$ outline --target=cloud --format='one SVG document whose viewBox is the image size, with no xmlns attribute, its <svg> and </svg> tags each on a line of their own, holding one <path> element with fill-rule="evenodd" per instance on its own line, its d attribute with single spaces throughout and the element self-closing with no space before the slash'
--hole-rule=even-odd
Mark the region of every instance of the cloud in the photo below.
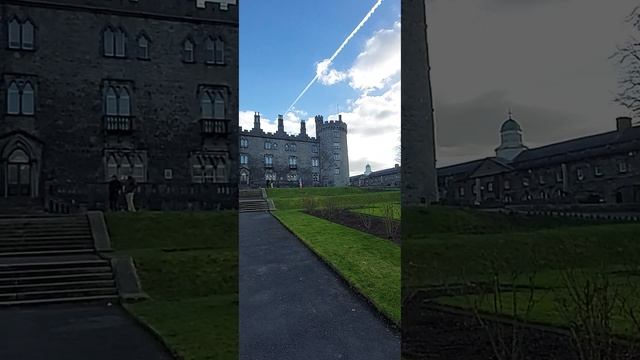
<svg viewBox="0 0 640 360">
<path fill-rule="evenodd" d="M 324 85 L 332 85 L 342 81 L 347 78 L 347 74 L 343 72 L 338 71 L 334 69 L 329 69 L 330 63 L 330 59 L 326 59 L 316 64 L 316 72 L 317 78 L 320 83 Z"/>
<path fill-rule="evenodd" d="M 397 154 L 397 146 L 400 142 L 401 108 L 401 86 L 400 81 L 396 81 L 385 89 L 381 94 L 364 93 L 354 100 L 348 111 L 341 113 L 343 120 L 348 124 L 348 143 L 350 162 L 350 171 L 351 175 L 361 174 L 364 170 L 361 162 L 367 162 L 371 164 L 374 171 L 395 166 Z M 333 114 L 330 118 L 336 118 Z"/>
<path fill-rule="evenodd" d="M 352 88 L 361 91 L 369 91 L 377 89 L 383 89 L 391 82 L 400 75 L 401 37 L 401 21 L 396 21 L 391 29 L 380 29 L 371 37 L 367 40 L 363 49 L 359 54 L 352 65 L 348 70 L 342 71 L 331 68 L 329 59 L 326 59 L 316 64 L 316 72 L 321 83 L 329 86 L 347 80 Z"/>
</svg>

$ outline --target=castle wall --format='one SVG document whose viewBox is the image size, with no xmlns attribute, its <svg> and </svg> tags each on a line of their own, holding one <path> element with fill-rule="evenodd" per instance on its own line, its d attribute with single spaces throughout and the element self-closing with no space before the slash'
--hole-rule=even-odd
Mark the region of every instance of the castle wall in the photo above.
<svg viewBox="0 0 640 360">
<path fill-rule="evenodd" d="M 248 163 L 240 165 L 240 173 L 248 174 L 248 182 L 243 183 L 241 175 L 241 186 L 258 187 L 267 187 L 267 174 L 275 174 L 276 179 L 273 183 L 273 187 L 294 187 L 299 186 L 299 180 L 302 180 L 303 187 L 320 186 L 319 176 L 320 168 L 312 166 L 312 159 L 319 159 L 318 141 L 314 138 L 303 136 L 293 136 L 282 134 L 265 133 L 261 131 L 242 131 L 240 135 L 241 143 L 245 138 L 247 146 L 240 148 L 240 154 L 248 157 Z M 265 155 L 273 155 L 273 166 L 265 166 Z M 265 149 L 265 142 L 276 144 L 278 148 Z M 296 158 L 297 165 L 291 166 L 288 159 L 292 156 Z M 318 174 L 315 178 L 315 182 L 313 173 Z M 292 145 L 295 145 L 295 150 L 292 150 Z"/>
<path fill-rule="evenodd" d="M 107 188 L 106 152 L 119 151 L 140 155 L 144 162 L 143 184 L 170 189 L 164 192 L 178 198 L 193 190 L 192 156 L 196 153 L 214 155 L 224 160 L 226 175 L 207 196 L 209 202 L 229 207 L 236 207 L 238 147 L 238 6 L 229 6 L 227 10 L 221 10 L 218 4 L 210 3 L 203 9 L 196 8 L 196 1 L 153 1 L 68 0 L 51 2 L 5 1 L 0 7 L 0 49 L 0 95 L 5 105 L 8 84 L 14 78 L 29 78 L 35 85 L 35 116 L 8 115 L 4 106 L 0 112 L 0 138 L 19 129 L 44 142 L 42 157 L 36 160 L 41 164 L 41 193 L 81 203 L 90 208 L 104 206 L 106 195 L 97 194 Z M 105 89 L 111 84 L 122 85 L 130 90 L 132 131 L 116 135 L 105 130 Z M 199 96 L 205 87 L 214 87 L 224 93 L 227 130 L 214 136 L 202 133 Z M 21 20 L 30 19 L 35 27 L 35 50 L 9 50 L 6 37 L 8 21 L 15 16 Z M 108 25 L 123 29 L 126 35 L 126 54 L 124 58 L 103 56 L 103 31 Z M 204 64 L 204 41 L 209 35 L 224 39 L 225 64 Z M 188 37 L 195 42 L 195 63 L 183 62 L 183 43 Z M 142 33 L 149 38 L 149 59 L 138 59 L 137 39 Z"/>
</svg>

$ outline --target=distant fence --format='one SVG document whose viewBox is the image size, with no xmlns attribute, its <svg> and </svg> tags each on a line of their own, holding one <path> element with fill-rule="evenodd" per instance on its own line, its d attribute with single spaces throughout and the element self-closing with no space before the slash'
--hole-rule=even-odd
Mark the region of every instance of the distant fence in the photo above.
<svg viewBox="0 0 640 360">
<path fill-rule="evenodd" d="M 237 184 L 224 183 L 216 184 L 181 183 L 164 184 L 146 183 L 139 183 L 134 199 L 135 205 L 138 209 L 156 210 L 229 210 L 238 208 L 238 189 Z M 67 213 L 82 212 L 88 210 L 106 210 L 109 206 L 108 183 L 93 183 L 80 185 L 72 184 L 62 184 L 48 183 L 46 186 L 45 205 L 48 211 L 58 213 Z"/>
</svg>

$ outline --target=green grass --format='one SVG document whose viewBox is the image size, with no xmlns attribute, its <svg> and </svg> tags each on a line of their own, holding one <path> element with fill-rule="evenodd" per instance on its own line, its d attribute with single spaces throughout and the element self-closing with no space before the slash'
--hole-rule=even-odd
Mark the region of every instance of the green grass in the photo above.
<svg viewBox="0 0 640 360">
<path fill-rule="evenodd" d="M 590 273 L 611 273 L 623 269 L 637 269 L 640 264 L 640 223 L 608 223 L 537 216 L 530 217 L 483 213 L 478 211 L 434 206 L 430 208 L 403 210 L 403 287 L 413 289 L 443 284 L 473 281 L 491 281 L 496 272 L 501 275 L 502 283 L 512 283 L 510 275 L 514 273 L 520 274 L 515 284 L 526 284 L 528 276 L 534 276 L 534 285 L 548 289 L 535 291 L 536 303 L 529 320 L 559 326 L 566 326 L 569 322 L 558 310 L 558 301 L 567 298 L 566 283 L 561 275 L 577 269 Z M 492 312 L 492 303 L 481 301 L 484 296 L 457 296 L 438 299 L 441 303 L 469 309 L 474 300 L 479 300 L 481 310 Z M 627 335 L 631 334 L 629 318 L 614 318 L 614 328 L 618 334 Z M 612 276 L 612 284 L 621 294 L 632 291 L 629 285 Z M 500 313 L 511 316 L 510 304 L 506 304 Z M 579 279 L 583 285 L 589 279 L 585 276 Z M 524 295 L 520 294 L 518 298 L 522 304 Z"/>
<path fill-rule="evenodd" d="M 279 219 L 304 242 L 335 268 L 354 287 L 373 302 L 378 309 L 398 324 L 400 323 L 400 247 L 389 241 L 337 224 L 296 211 L 275 211 L 275 216 Z"/>
<path fill-rule="evenodd" d="M 237 251 L 238 231 L 237 213 L 231 212 L 141 212 L 137 213 L 111 213 L 106 216 L 113 245 L 117 252 L 133 256 L 144 291 L 150 295 L 150 300 L 126 305 L 127 309 L 157 331 L 182 358 L 192 360 L 237 359 L 238 349 L 238 255 Z"/>
<path fill-rule="evenodd" d="M 300 189 L 293 188 L 291 189 L 268 189 L 267 192 L 269 198 L 273 200 L 275 205 L 278 210 L 289 210 L 300 209 L 304 208 L 303 201 L 306 198 L 315 198 L 319 200 L 321 206 L 328 201 L 333 202 L 336 206 L 353 208 L 390 202 L 399 202 L 400 198 L 400 192 L 396 190 L 369 190 L 358 188 L 304 188 Z"/>
</svg>

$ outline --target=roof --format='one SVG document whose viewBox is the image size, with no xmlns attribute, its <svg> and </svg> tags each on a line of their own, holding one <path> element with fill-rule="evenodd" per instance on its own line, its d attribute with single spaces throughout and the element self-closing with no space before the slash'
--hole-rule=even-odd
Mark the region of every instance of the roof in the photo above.
<svg viewBox="0 0 640 360">
<path fill-rule="evenodd" d="M 514 120 L 510 118 L 504 122 L 501 127 L 501 132 L 508 131 L 522 131 L 522 130 L 519 124 Z"/>
<path fill-rule="evenodd" d="M 519 154 L 512 162 L 520 162 L 533 160 L 566 154 L 570 152 L 574 152 L 601 147 L 618 143 L 630 142 L 636 140 L 640 140 L 640 126 L 636 126 L 620 131 L 616 130 L 608 132 L 569 140 L 548 145 L 526 150 Z"/>
<path fill-rule="evenodd" d="M 485 161 L 486 158 L 475 160 L 453 165 L 442 167 L 437 169 L 437 176 L 451 176 L 466 173 L 470 173 L 472 172 Z"/>
<path fill-rule="evenodd" d="M 350 178 L 351 180 L 355 180 L 359 178 L 365 178 L 379 176 L 392 175 L 400 172 L 401 171 L 401 167 L 397 166 L 399 167 L 395 167 L 372 172 L 368 175 L 363 174 L 352 176 Z"/>
</svg>

